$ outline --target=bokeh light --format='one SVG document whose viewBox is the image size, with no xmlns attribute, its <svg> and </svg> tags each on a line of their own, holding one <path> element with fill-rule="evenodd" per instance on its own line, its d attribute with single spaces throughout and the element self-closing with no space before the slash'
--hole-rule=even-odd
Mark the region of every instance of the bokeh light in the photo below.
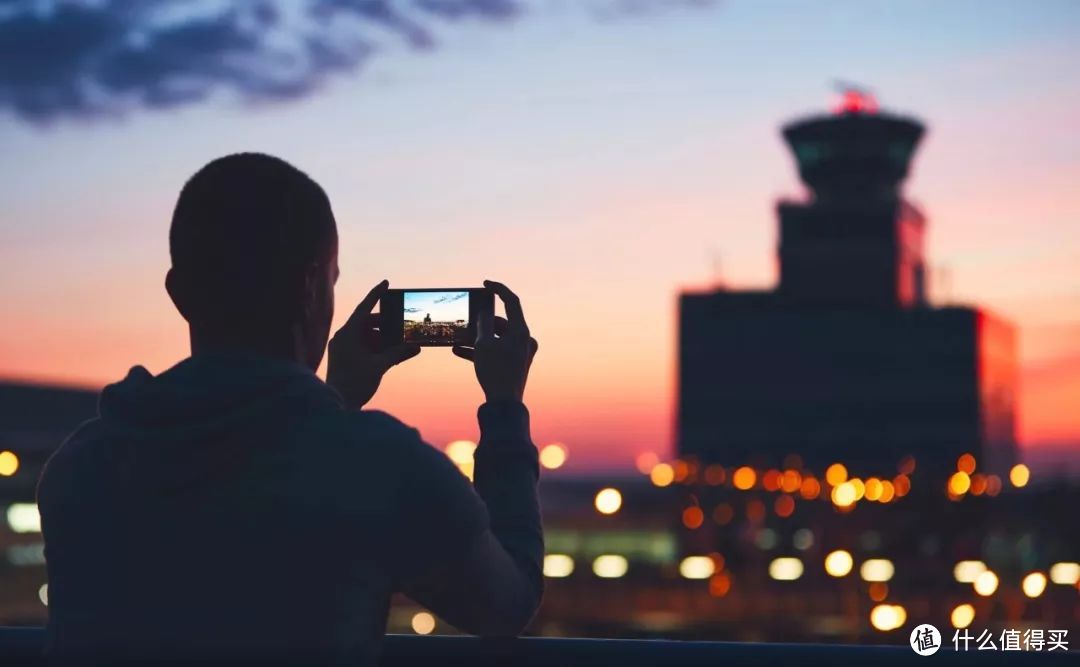
<svg viewBox="0 0 1080 667">
<path fill-rule="evenodd" d="M 545 468 L 551 470 L 557 469 L 564 465 L 567 459 L 568 454 L 565 446 L 559 443 L 552 443 L 544 447 L 540 450 L 539 457 L 540 464 Z"/>
<path fill-rule="evenodd" d="M 675 475 L 672 466 L 666 463 L 658 463 L 650 470 L 650 479 L 653 484 L 658 487 L 666 487 L 673 483 Z"/>
<path fill-rule="evenodd" d="M 863 563 L 860 569 L 860 575 L 862 579 L 868 582 L 888 582 L 894 576 L 895 568 L 892 562 L 887 559 L 869 559 Z"/>
<path fill-rule="evenodd" d="M 827 468 L 825 477 L 828 484 L 835 487 L 847 481 L 848 472 L 845 466 L 840 463 L 834 463 Z"/>
<path fill-rule="evenodd" d="M 595 575 L 601 578 L 619 578 L 625 575 L 628 570 L 628 562 L 626 558 L 620 555 L 612 554 L 606 554 L 597 557 L 593 562 L 593 571 Z"/>
<path fill-rule="evenodd" d="M 732 478 L 734 486 L 738 489 L 743 490 L 748 490 L 754 487 L 757 475 L 754 470 L 748 466 L 743 466 L 734 471 Z"/>
<path fill-rule="evenodd" d="M 991 595 L 998 589 L 999 581 L 995 573 L 990 570 L 986 570 L 977 576 L 973 584 L 974 589 L 977 594 L 986 597 Z"/>
<path fill-rule="evenodd" d="M 553 553 L 545 555 L 543 566 L 543 575 L 550 578 L 561 578 L 569 576 L 574 571 L 574 562 L 571 556 L 564 554 Z"/>
<path fill-rule="evenodd" d="M 1080 580 L 1080 563 L 1074 562 L 1060 562 L 1052 565 L 1049 570 L 1050 579 L 1054 584 L 1069 585 L 1076 585 Z"/>
<path fill-rule="evenodd" d="M 848 551 L 842 550 L 836 550 L 829 553 L 825 558 L 824 565 L 826 572 L 833 577 L 843 577 L 850 573 L 853 568 L 853 557 Z"/>
<path fill-rule="evenodd" d="M 1023 578 L 1021 586 L 1025 595 L 1030 598 L 1036 598 L 1043 594 L 1047 585 L 1047 576 L 1041 572 L 1031 572 Z"/>
<path fill-rule="evenodd" d="M 793 581 L 798 579 L 802 576 L 804 569 L 803 563 L 800 559 L 793 557 L 780 557 L 773 560 L 770 564 L 768 570 L 770 578 L 780 581 Z"/>
<path fill-rule="evenodd" d="M 601 514 L 610 515 L 618 512 L 622 505 L 622 495 L 617 489 L 608 487 L 600 490 L 596 495 L 595 500 L 595 507 Z"/>
<path fill-rule="evenodd" d="M 1014 487 L 1021 488 L 1027 485 L 1030 479 L 1030 469 L 1024 464 L 1020 463 L 1013 466 L 1009 473 L 1009 478 Z"/>
<path fill-rule="evenodd" d="M 879 631 L 888 632 L 902 627 L 906 621 L 907 617 L 906 610 L 901 605 L 879 604 L 872 609 L 870 615 L 870 620 L 873 627 Z"/>
<path fill-rule="evenodd" d="M 0 452 L 0 476 L 7 477 L 13 476 L 18 471 L 20 463 L 17 455 L 13 452 L 6 450 Z"/>
<path fill-rule="evenodd" d="M 682 577 L 689 579 L 709 579 L 715 572 L 716 568 L 713 559 L 707 556 L 689 556 L 680 561 L 679 570 Z"/>
<path fill-rule="evenodd" d="M 951 624 L 954 628 L 961 629 L 969 627 L 974 620 L 975 616 L 975 608 L 970 604 L 965 603 L 957 606 L 952 610 L 950 617 Z"/>
<path fill-rule="evenodd" d="M 984 562 L 977 560 L 963 560 L 955 564 L 954 571 L 954 576 L 957 582 L 962 583 L 973 583 L 979 575 L 988 570 Z"/>
<path fill-rule="evenodd" d="M 411 618 L 411 626 L 414 632 L 420 635 L 427 635 L 432 633 L 436 626 L 436 621 L 433 615 L 427 612 L 418 612 Z"/>
</svg>

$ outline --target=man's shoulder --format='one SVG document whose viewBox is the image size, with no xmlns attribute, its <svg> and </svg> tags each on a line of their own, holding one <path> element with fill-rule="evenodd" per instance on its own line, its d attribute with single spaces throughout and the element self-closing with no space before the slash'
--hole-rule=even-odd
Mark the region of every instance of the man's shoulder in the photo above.
<svg viewBox="0 0 1080 667">
<path fill-rule="evenodd" d="M 406 424 L 388 413 L 376 410 L 341 410 L 322 414 L 315 419 L 312 428 L 318 432 L 319 439 L 331 448 L 343 447 L 360 455 L 368 455 L 378 452 L 387 457 L 398 459 L 405 457 L 425 456 L 429 452 L 439 453 L 423 441 L 418 430 Z"/>
</svg>

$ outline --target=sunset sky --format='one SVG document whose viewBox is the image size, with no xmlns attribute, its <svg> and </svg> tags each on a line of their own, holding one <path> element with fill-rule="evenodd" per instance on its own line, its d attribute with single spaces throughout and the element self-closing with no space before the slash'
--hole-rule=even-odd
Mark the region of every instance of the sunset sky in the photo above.
<svg viewBox="0 0 1080 667">
<path fill-rule="evenodd" d="M 775 284 L 776 201 L 804 196 L 778 128 L 788 120 L 827 109 L 837 79 L 871 87 L 883 109 L 916 116 L 930 127 L 905 192 L 928 215 L 933 301 L 982 304 L 1020 326 L 1022 444 L 1075 458 L 1080 450 L 1080 81 L 1080 2 L 684 2 L 676 9 L 656 9 L 656 3 L 610 2 L 620 11 L 596 11 L 598 4 L 550 1 L 503 22 L 451 21 L 436 25 L 437 45 L 413 49 L 392 41 L 355 71 L 338 73 L 292 101 L 251 103 L 219 94 L 197 103 L 37 122 L 0 107 L 0 376 L 95 387 L 121 378 L 133 363 L 161 372 L 186 355 L 186 328 L 164 293 L 168 222 L 180 185 L 213 157 L 245 149 L 274 153 L 304 169 L 326 188 L 334 205 L 341 241 L 338 324 L 373 284 L 386 277 L 393 287 L 477 285 L 485 278 L 501 280 L 518 292 L 540 347 L 527 394 L 537 442 L 565 441 L 571 469 L 627 468 L 640 451 L 669 452 L 674 407 L 676 298 L 679 290 L 711 285 L 719 274 L 727 286 L 764 288 Z M 372 405 L 415 425 L 434 444 L 476 435 L 475 409 L 482 397 L 469 366 L 445 349 L 430 349 L 391 372 Z"/>
</svg>

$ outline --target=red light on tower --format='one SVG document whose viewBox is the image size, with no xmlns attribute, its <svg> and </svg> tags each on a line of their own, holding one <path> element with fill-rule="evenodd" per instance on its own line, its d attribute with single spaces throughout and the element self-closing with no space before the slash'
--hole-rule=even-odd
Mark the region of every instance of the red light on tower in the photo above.
<svg viewBox="0 0 1080 667">
<path fill-rule="evenodd" d="M 838 102 L 833 106 L 833 112 L 838 115 L 847 114 L 875 114 L 878 110 L 878 105 L 876 100 L 872 94 L 867 91 L 856 88 L 850 87 L 841 91 L 841 96 Z"/>
</svg>

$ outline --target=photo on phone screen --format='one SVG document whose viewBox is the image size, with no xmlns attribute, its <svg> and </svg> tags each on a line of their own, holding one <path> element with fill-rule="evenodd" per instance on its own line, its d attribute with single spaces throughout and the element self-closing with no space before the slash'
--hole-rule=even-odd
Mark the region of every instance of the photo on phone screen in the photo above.
<svg viewBox="0 0 1080 667">
<path fill-rule="evenodd" d="M 380 301 L 380 327 L 385 346 L 393 346 L 404 342 L 424 346 L 472 345 L 475 341 L 477 320 L 483 313 L 494 314 L 494 294 L 485 288 L 423 288 L 419 289 L 388 289 Z"/>
<path fill-rule="evenodd" d="M 405 291 L 403 295 L 403 340 L 408 343 L 452 345 L 466 342 L 469 319 L 469 291 Z"/>
</svg>

